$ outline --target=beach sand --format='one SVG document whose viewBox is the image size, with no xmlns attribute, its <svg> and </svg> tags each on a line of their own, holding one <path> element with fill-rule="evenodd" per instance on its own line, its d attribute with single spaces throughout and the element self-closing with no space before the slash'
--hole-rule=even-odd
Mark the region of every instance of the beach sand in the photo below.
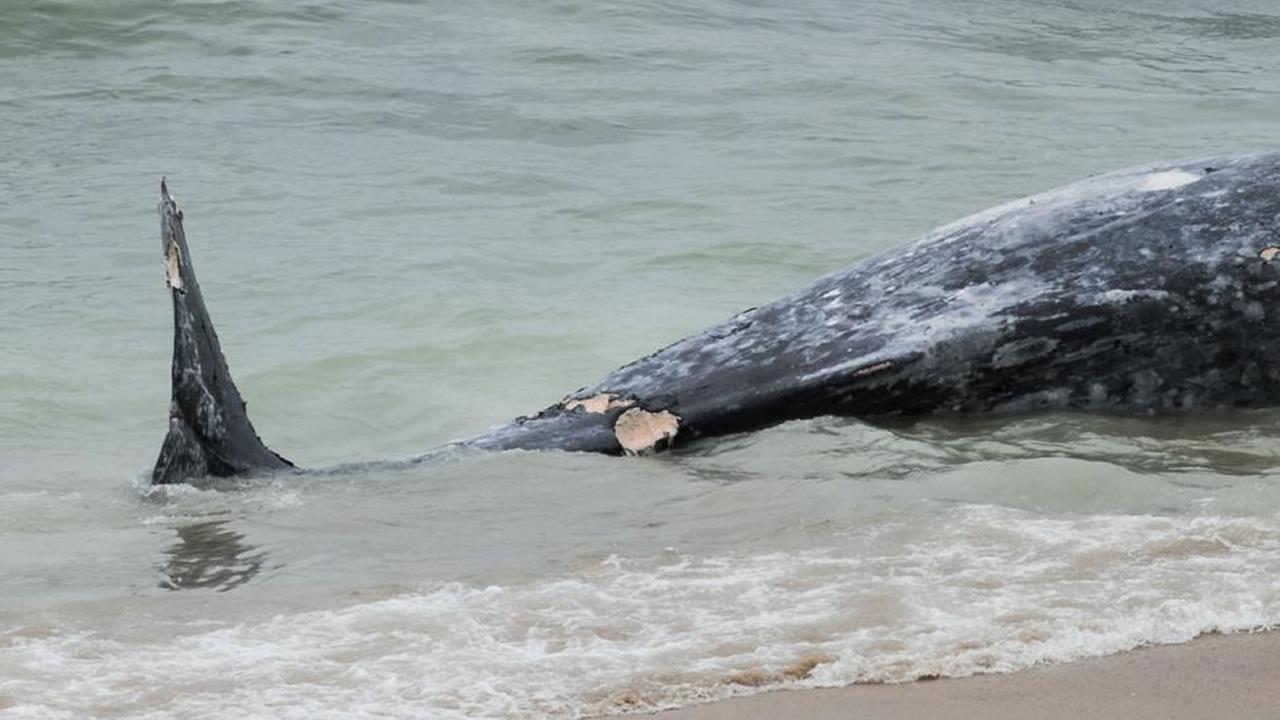
<svg viewBox="0 0 1280 720">
<path fill-rule="evenodd" d="M 663 720 L 746 720 L 784 718 L 823 720 L 893 720 L 923 718 L 934 720 L 1103 720 L 1280 720 L 1280 631 L 1241 634 L 1205 636 L 1186 644 L 1148 647 L 1117 655 L 1031 669 L 1022 672 L 890 685 L 858 685 L 841 688 L 773 692 L 643 716 Z"/>
</svg>

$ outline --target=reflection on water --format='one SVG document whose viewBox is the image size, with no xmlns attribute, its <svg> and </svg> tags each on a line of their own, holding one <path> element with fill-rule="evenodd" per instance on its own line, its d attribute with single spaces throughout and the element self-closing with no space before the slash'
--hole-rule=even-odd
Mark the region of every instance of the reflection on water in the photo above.
<svg viewBox="0 0 1280 720">
<path fill-rule="evenodd" d="M 893 428 L 901 440 L 913 440 L 930 445 L 944 454 L 943 465 L 1048 457 L 1059 457 L 1108 463 L 1134 472 L 1161 475 L 1206 472 L 1235 476 L 1265 475 L 1276 471 L 1277 459 L 1270 431 L 1277 419 L 1275 410 L 1211 411 L 1145 417 L 1064 412 L 1044 415 L 996 417 L 939 417 Z"/>
<path fill-rule="evenodd" d="M 1019 463 L 1053 458 L 1074 462 L 1091 474 L 1109 468 L 1163 479 L 1172 484 L 1198 483 L 1207 475 L 1218 479 L 1276 477 L 1280 472 L 1280 459 L 1271 430 L 1280 416 L 1275 410 L 1221 412 L 1211 411 L 1170 416 L 1141 417 L 1096 415 L 1072 412 L 984 417 L 932 417 L 924 419 L 879 419 L 874 423 L 848 418 L 825 417 L 787 423 L 764 432 L 731 436 L 692 444 L 675 452 L 670 459 L 689 477 L 723 486 L 746 480 L 823 480 L 835 478 L 875 481 L 923 479 L 941 476 L 967 466 L 984 467 L 999 475 L 1001 467 L 1017 467 Z"/>
<path fill-rule="evenodd" d="M 225 519 L 198 523 L 177 528 L 178 540 L 166 552 L 169 558 L 162 571 L 164 575 L 159 586 L 170 590 L 211 588 L 221 592 L 233 589 L 248 582 L 259 572 L 266 557 L 265 552 L 245 542 L 244 535 L 229 528 Z"/>
</svg>

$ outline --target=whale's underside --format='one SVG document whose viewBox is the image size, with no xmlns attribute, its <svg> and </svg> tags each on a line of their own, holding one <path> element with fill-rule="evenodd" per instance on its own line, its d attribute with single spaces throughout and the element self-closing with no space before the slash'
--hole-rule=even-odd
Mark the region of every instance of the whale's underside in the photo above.
<svg viewBox="0 0 1280 720">
<path fill-rule="evenodd" d="M 1102 175 L 993 208 L 938 229 L 904 247 L 855 263 L 777 301 L 759 306 L 620 368 L 550 407 L 455 444 L 483 450 L 550 449 L 618 454 L 645 453 L 709 437 L 758 429 L 792 419 L 831 414 L 866 418 L 1065 409 L 1134 413 L 1280 404 L 1280 319 L 1280 152 L 1151 165 Z M 155 484 L 293 468 L 258 439 L 227 367 L 195 277 L 178 204 L 162 183 L 161 230 L 175 321 L 169 429 L 153 472 Z"/>
</svg>

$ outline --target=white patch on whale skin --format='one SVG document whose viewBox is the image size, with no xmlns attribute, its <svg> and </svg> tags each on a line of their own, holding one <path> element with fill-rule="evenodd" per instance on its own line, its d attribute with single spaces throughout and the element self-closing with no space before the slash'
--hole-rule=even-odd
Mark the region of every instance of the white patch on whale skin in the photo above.
<svg viewBox="0 0 1280 720">
<path fill-rule="evenodd" d="M 972 214 L 936 228 L 923 236 L 905 252 L 908 257 L 914 251 L 936 251 L 939 244 L 953 241 L 956 237 L 981 226 L 990 226 L 986 230 L 1008 230 L 1029 225 L 1052 226 L 1060 219 L 1059 214 L 1078 212 L 1083 203 L 1094 203 L 1099 213 L 1120 218 L 1141 207 L 1143 195 L 1148 192 L 1174 189 L 1188 185 L 1204 177 L 1193 169 L 1210 164 L 1223 166 L 1222 162 L 1206 158 L 1198 162 L 1186 162 L 1180 167 L 1163 164 L 1153 164 L 1091 176 L 1041 193 L 1016 199 Z M 992 247 L 1001 242 L 998 234 L 988 233 L 987 244 Z M 1017 238 L 1022 236 L 1014 231 L 1009 237 Z"/>
<path fill-rule="evenodd" d="M 1141 191 L 1156 191 L 1173 189 L 1187 185 L 1198 180 L 1202 176 L 1182 170 L 1169 170 L 1167 171 L 1151 173 L 1145 177 L 1140 187 Z"/>
<path fill-rule="evenodd" d="M 1166 299 L 1169 295 L 1167 291 L 1162 290 L 1140 289 L 1111 289 L 1102 293 L 1102 297 L 1106 302 L 1114 304 L 1122 304 L 1135 299 L 1147 298 L 1152 299 Z"/>
<path fill-rule="evenodd" d="M 570 411 L 580 408 L 589 413 L 601 414 L 613 409 L 629 407 L 635 404 L 633 400 L 619 398 L 615 395 L 610 393 L 601 393 L 594 396 L 585 398 L 567 398 L 560 404 L 564 409 Z"/>
<path fill-rule="evenodd" d="M 651 412 L 633 406 L 615 420 L 614 430 L 617 441 L 627 455 L 636 455 L 656 449 L 660 443 L 664 443 L 675 437 L 679 429 L 680 417 L 668 411 Z"/>
<path fill-rule="evenodd" d="M 170 241 L 167 246 L 166 253 L 166 280 L 168 287 L 174 290 L 185 292 L 180 270 L 181 261 L 179 248 L 176 242 Z"/>
</svg>

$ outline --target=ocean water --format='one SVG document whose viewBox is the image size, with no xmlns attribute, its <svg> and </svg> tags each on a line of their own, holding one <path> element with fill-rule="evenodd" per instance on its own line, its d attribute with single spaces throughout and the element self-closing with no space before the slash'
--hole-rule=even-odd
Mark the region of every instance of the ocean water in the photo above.
<svg viewBox="0 0 1280 720">
<path fill-rule="evenodd" d="M 998 672 L 1280 623 L 1280 411 L 1128 419 L 1062 415 L 878 426 L 824 417 L 637 460 L 533 452 L 467 457 L 428 467 L 277 478 L 221 490 L 145 486 L 166 423 L 171 327 L 155 210 L 162 175 L 179 196 L 206 299 L 257 428 L 271 447 L 306 467 L 413 455 L 549 404 L 627 361 L 950 219 L 1085 175 L 1151 160 L 1274 147 L 1280 125 L 1280 12 L 1271 1 L 1139 0 L 848 3 L 831 1 L 510 2 L 38 0 L 0 4 L 0 716 L 19 718 L 529 718 L 570 718 L 648 710 L 773 689 Z"/>
</svg>

